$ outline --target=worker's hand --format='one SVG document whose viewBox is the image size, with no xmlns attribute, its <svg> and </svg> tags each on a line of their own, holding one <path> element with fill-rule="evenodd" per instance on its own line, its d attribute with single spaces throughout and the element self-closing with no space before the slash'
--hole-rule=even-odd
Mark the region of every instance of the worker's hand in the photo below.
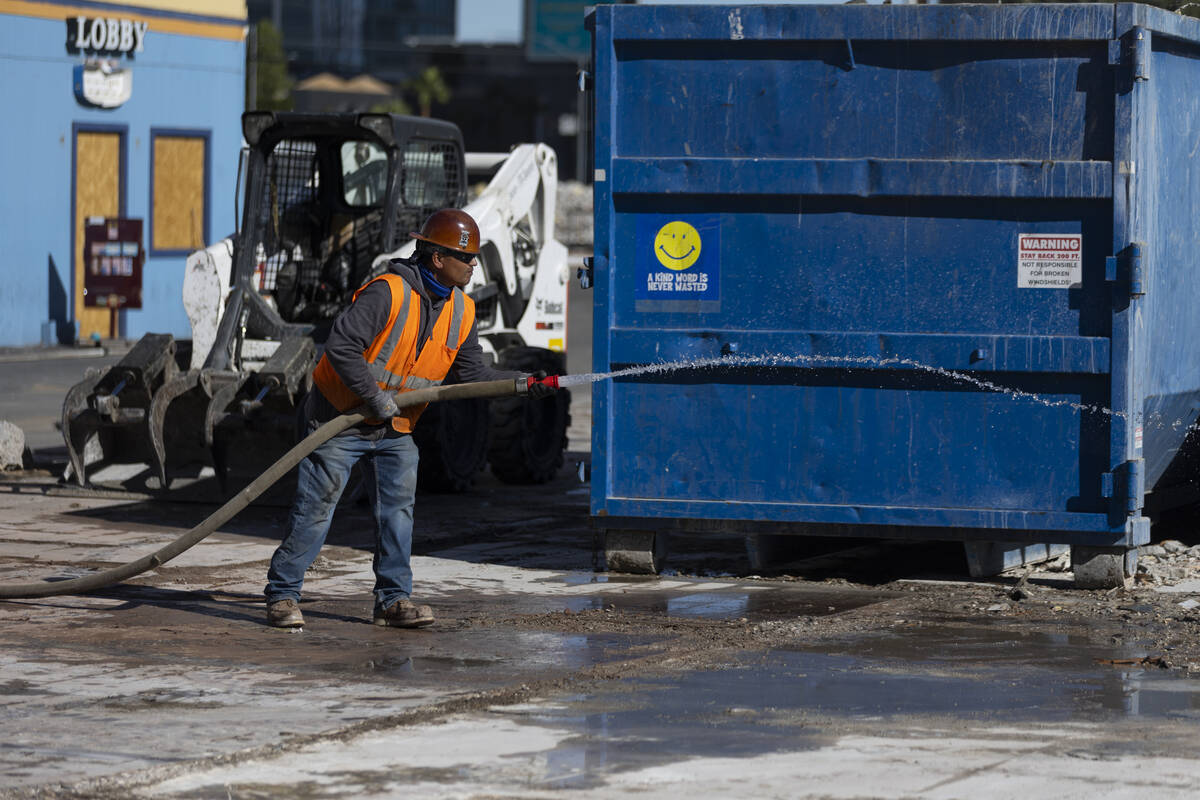
<svg viewBox="0 0 1200 800">
<path fill-rule="evenodd" d="M 556 391 L 553 387 L 540 383 L 535 382 L 547 378 L 547 373 L 540 370 L 530 375 L 536 381 L 528 387 L 527 394 L 530 399 L 535 400 L 547 398 L 553 395 Z"/>
<path fill-rule="evenodd" d="M 391 418 L 399 414 L 399 409 L 391 392 L 381 391 L 366 401 L 366 405 L 369 410 L 369 418 L 390 421 Z"/>
</svg>

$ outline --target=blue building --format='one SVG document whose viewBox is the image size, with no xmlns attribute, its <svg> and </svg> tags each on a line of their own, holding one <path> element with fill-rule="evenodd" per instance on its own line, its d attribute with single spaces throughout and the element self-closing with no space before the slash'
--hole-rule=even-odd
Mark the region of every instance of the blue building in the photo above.
<svg viewBox="0 0 1200 800">
<path fill-rule="evenodd" d="M 0 129 L 0 239 L 5 244 L 0 262 L 0 347 L 118 337 L 134 339 L 149 331 L 191 336 L 181 297 L 186 254 L 230 234 L 235 225 L 235 192 L 245 91 L 246 6 L 244 0 L 152 0 L 103 2 L 42 0 L 0 0 L 0 57 L 5 65 L 0 85 L 0 107 L 6 109 L 6 122 Z M 140 308 L 97 308 L 86 303 L 83 256 L 85 223 L 102 218 L 141 219 L 143 260 Z"/>
</svg>

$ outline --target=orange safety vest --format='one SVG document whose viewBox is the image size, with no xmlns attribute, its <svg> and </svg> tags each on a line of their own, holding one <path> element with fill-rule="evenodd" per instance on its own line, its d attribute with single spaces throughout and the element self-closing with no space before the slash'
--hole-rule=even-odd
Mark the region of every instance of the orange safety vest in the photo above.
<svg viewBox="0 0 1200 800">
<path fill-rule="evenodd" d="M 381 391 L 411 391 L 441 384 L 453 363 L 475 320 L 474 301 L 456 286 L 433 324 L 431 337 L 416 355 L 420 321 L 420 296 L 398 275 L 386 274 L 369 282 L 355 292 L 353 300 L 370 284 L 380 280 L 386 281 L 391 291 L 391 305 L 387 323 L 362 354 Z M 323 354 L 313 373 L 314 383 L 329 402 L 343 414 L 363 404 L 363 400 L 345 385 Z M 403 433 L 411 433 L 427 403 L 400 409 L 400 414 L 391 420 L 392 428 Z"/>
</svg>

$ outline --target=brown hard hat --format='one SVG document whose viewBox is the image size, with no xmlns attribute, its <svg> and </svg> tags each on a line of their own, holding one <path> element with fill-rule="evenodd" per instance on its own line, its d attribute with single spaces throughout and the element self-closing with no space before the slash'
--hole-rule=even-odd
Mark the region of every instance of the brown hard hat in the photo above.
<svg viewBox="0 0 1200 800">
<path fill-rule="evenodd" d="M 428 217 L 419 233 L 409 233 L 413 238 L 467 254 L 476 255 L 480 249 L 480 233 L 477 225 L 470 215 L 458 209 L 450 208 L 437 211 Z"/>
</svg>

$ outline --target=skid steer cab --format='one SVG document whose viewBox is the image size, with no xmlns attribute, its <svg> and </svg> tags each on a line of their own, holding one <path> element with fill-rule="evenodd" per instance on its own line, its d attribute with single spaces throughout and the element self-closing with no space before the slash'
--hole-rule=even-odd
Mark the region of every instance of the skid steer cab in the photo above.
<svg viewBox="0 0 1200 800">
<path fill-rule="evenodd" d="M 240 226 L 235 234 L 187 257 L 182 299 L 191 325 L 191 340 L 177 341 L 171 334 L 147 334 L 110 370 L 90 374 L 70 390 L 64 402 L 62 425 L 70 460 L 65 477 L 78 483 L 151 492 L 166 489 L 175 481 L 215 478 L 221 495 L 236 491 L 281 456 L 296 440 L 297 409 L 311 387 L 311 373 L 331 325 L 361 285 L 385 271 L 389 260 L 413 252 L 410 236 L 434 210 L 462 207 L 480 224 L 482 253 L 467 291 L 476 302 L 479 340 L 500 368 L 565 373 L 567 250 L 554 237 L 557 168 L 555 152 L 544 144 L 518 144 L 507 154 L 465 154 L 460 130 L 451 122 L 390 114 L 317 114 L 250 112 L 241 117 L 245 145 L 238 183 Z M 538 483 L 552 479 L 563 465 L 570 395 L 562 389 L 552 398 L 454 401 L 429 407 L 413 435 L 421 449 L 421 486 L 427 490 L 464 491 L 487 465 L 505 482 Z M 475 179 L 483 188 L 470 200 L 467 186 Z"/>
</svg>

